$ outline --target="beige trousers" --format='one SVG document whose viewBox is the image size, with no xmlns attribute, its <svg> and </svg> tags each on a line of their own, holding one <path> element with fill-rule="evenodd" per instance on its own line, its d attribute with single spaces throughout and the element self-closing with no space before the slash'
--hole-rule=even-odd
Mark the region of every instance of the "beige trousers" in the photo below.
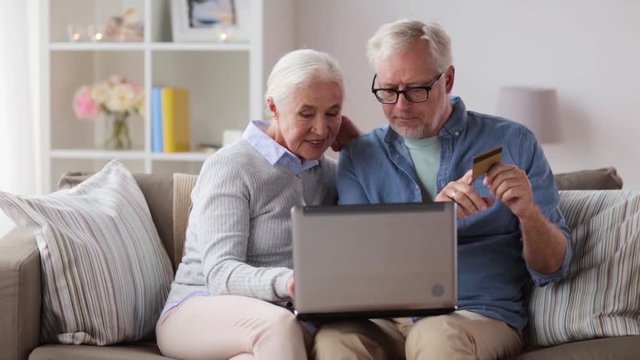
<svg viewBox="0 0 640 360">
<path fill-rule="evenodd" d="M 156 326 L 157 343 L 163 355 L 177 359 L 188 360 L 204 360 L 231 359 L 235 360 L 262 359 L 303 360 L 307 358 L 305 342 L 311 344 L 311 338 L 290 311 L 267 302 L 251 298 L 238 296 L 202 296 L 192 298 L 172 309 L 161 317 Z"/>
<path fill-rule="evenodd" d="M 501 321 L 463 310 L 446 315 L 423 318 L 414 324 L 410 318 L 365 320 L 357 322 L 330 323 L 322 326 L 316 335 L 313 350 L 313 358 L 320 360 L 363 360 L 367 359 L 386 360 L 399 359 L 418 360 L 499 359 L 514 355 L 521 351 L 523 342 L 521 334 Z"/>
</svg>

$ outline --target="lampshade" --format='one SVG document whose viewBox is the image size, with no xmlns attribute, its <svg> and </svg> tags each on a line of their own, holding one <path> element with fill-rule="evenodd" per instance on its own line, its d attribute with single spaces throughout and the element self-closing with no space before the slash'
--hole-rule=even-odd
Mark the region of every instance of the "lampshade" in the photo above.
<svg viewBox="0 0 640 360">
<path fill-rule="evenodd" d="M 540 143 L 548 143 L 559 142 L 562 137 L 559 121 L 557 95 L 555 89 L 549 88 L 525 87 L 516 86 L 514 87 L 504 87 L 500 89 L 497 110 L 498 115 L 523 124 L 533 132 Z"/>
</svg>

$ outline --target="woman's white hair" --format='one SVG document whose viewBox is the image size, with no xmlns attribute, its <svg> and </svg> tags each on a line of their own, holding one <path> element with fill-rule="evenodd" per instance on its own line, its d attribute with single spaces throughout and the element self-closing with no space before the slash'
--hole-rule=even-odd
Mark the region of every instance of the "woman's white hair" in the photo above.
<svg viewBox="0 0 640 360">
<path fill-rule="evenodd" d="M 427 42 L 430 50 L 435 60 L 438 72 L 444 71 L 449 66 L 453 64 L 451 39 L 442 26 L 436 23 L 425 23 L 421 21 L 413 20 L 400 20 L 382 25 L 368 42 L 367 53 L 370 65 L 374 68 L 378 62 L 391 54 L 405 49 L 417 40 L 422 40 Z"/>
<path fill-rule="evenodd" d="M 273 68 L 268 79 L 266 93 L 266 99 L 272 98 L 275 103 L 280 105 L 289 99 L 295 90 L 309 81 L 314 80 L 319 80 L 336 81 L 343 89 L 343 74 L 338 64 L 332 57 L 325 53 L 310 49 L 298 49 L 290 52 L 280 58 Z"/>
</svg>

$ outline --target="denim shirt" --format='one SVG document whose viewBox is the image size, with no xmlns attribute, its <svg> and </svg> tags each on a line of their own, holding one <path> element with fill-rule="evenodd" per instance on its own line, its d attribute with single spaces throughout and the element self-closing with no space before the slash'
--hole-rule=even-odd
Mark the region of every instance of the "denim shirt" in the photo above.
<svg viewBox="0 0 640 360">
<path fill-rule="evenodd" d="M 509 164 L 514 164 L 526 172 L 532 187 L 534 200 L 546 217 L 565 234 L 567 249 L 561 268 L 554 274 L 541 274 L 528 267 L 522 256 L 522 237 L 517 217 L 504 205 L 498 201 L 486 210 L 458 222 L 458 309 L 471 311 L 503 321 L 515 329 L 522 330 L 527 322 L 526 311 L 524 303 L 526 289 L 532 279 L 540 286 L 562 279 L 567 274 L 572 253 L 570 239 L 570 232 L 559 209 L 559 196 L 551 170 L 541 148 L 530 130 L 523 126 L 505 119 L 468 111 L 460 97 L 451 97 L 453 113 L 438 134 L 441 146 L 441 159 L 436 182 L 438 193 L 450 182 L 460 179 L 472 166 L 472 157 L 497 146 L 503 146 L 502 162 Z M 402 138 L 388 125 L 352 141 L 340 154 L 337 182 L 340 204 L 423 202 L 417 176 L 408 150 Z M 483 198 L 492 196 L 480 177 L 471 185 Z"/>
</svg>

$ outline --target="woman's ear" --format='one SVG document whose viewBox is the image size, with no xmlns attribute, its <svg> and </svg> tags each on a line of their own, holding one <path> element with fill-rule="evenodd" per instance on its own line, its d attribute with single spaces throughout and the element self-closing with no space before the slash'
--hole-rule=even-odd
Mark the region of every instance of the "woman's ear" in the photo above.
<svg viewBox="0 0 640 360">
<path fill-rule="evenodd" d="M 272 97 L 268 97 L 270 98 L 267 98 L 267 105 L 268 109 L 271 114 L 273 120 L 277 120 L 278 118 L 278 111 L 277 106 L 274 101 Z"/>
</svg>

